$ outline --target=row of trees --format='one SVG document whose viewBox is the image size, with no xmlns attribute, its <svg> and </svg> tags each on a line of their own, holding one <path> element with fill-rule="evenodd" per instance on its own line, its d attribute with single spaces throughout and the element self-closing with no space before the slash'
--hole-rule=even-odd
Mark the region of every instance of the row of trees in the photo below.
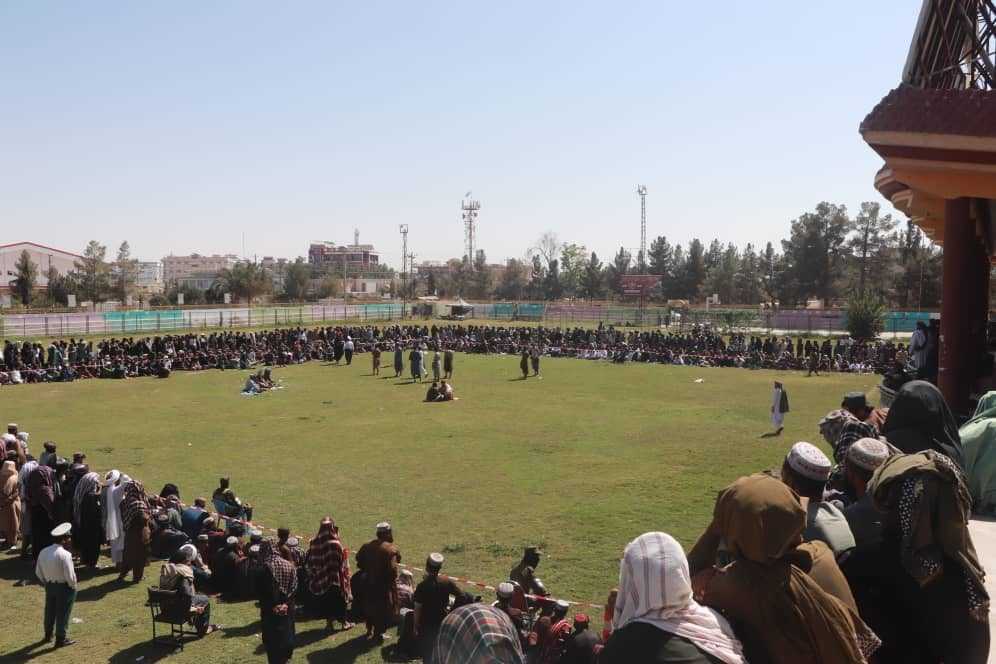
<svg viewBox="0 0 996 664">
<path fill-rule="evenodd" d="M 697 237 L 684 246 L 659 235 L 651 242 L 644 265 L 622 247 L 607 262 L 581 244 L 561 242 L 553 232 L 543 233 L 522 259 L 510 259 L 500 272 L 489 269 L 484 251 L 478 250 L 471 264 L 454 258 L 445 269 L 413 277 L 406 285 L 409 297 L 422 293 L 464 297 L 515 300 L 603 299 L 622 296 L 622 276 L 643 271 L 663 277 L 653 298 L 699 301 L 715 293 L 723 304 L 754 304 L 777 301 L 786 305 L 800 304 L 813 297 L 830 303 L 857 295 L 904 308 L 937 306 L 940 295 L 941 254 L 912 222 L 898 223 L 880 211 L 878 203 L 864 203 L 852 219 L 845 206 L 825 202 L 791 222 L 788 237 L 777 247 L 769 242 L 762 248 L 751 243 L 741 247 L 715 239 L 707 246 Z M 12 288 L 23 304 L 65 304 L 71 292 L 80 301 L 125 300 L 135 293 L 139 262 L 132 258 L 128 242 L 122 242 L 113 261 L 107 261 L 107 247 L 91 240 L 69 275 L 49 271 L 47 295 L 40 297 L 35 289 L 40 273 L 26 251 L 17 260 Z M 274 293 L 272 275 L 259 263 L 243 262 L 223 271 L 207 291 L 172 286 L 165 294 L 151 299 L 150 304 L 176 303 L 179 292 L 189 304 L 222 302 L 226 293 L 243 303 L 267 295 L 293 301 L 341 294 L 341 278 L 329 274 L 316 281 L 311 265 L 299 258 L 285 268 L 282 292 Z M 391 294 L 402 295 L 397 282 Z"/>
<path fill-rule="evenodd" d="M 39 267 L 32 261 L 29 252 L 25 250 L 19 256 L 14 269 L 15 277 L 11 282 L 12 290 L 23 305 L 67 304 L 69 294 L 75 295 L 79 301 L 103 301 L 109 299 L 125 300 L 135 292 L 139 268 L 137 259 L 132 259 L 128 242 L 123 242 L 118 249 L 116 260 L 107 262 L 107 247 L 91 240 L 80 259 L 74 263 L 74 270 L 62 275 L 53 266 L 45 275 L 47 282 L 47 292 L 39 293 L 36 289 L 40 275 Z"/>
<path fill-rule="evenodd" d="M 751 304 L 776 301 L 788 305 L 801 304 L 814 297 L 830 303 L 854 296 L 869 297 L 904 308 L 937 306 L 940 295 L 941 253 L 912 222 L 897 223 L 888 215 L 882 215 L 878 203 L 863 203 L 858 214 L 850 218 L 845 206 L 825 202 L 791 222 L 789 236 L 777 247 L 769 241 L 762 247 L 749 243 L 742 247 L 715 239 L 707 245 L 697 238 L 683 246 L 658 235 L 650 244 L 644 266 L 623 247 L 607 263 L 583 245 L 561 242 L 552 231 L 542 234 L 523 259 L 509 259 L 497 279 L 487 269 L 483 251 L 478 250 L 473 271 L 465 262 L 451 261 L 447 275 L 428 275 L 416 289 L 441 295 L 519 300 L 596 299 L 622 296 L 622 275 L 643 272 L 662 276 L 661 285 L 652 295 L 658 300 L 683 299 L 698 302 L 715 293 L 722 303 Z"/>
</svg>

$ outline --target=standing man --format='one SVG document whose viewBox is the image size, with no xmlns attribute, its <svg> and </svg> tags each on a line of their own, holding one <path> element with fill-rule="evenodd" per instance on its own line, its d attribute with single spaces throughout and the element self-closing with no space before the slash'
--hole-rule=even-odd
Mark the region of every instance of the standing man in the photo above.
<svg viewBox="0 0 996 664">
<path fill-rule="evenodd" d="M 403 358 L 403 352 L 400 343 L 396 343 L 394 349 L 394 362 L 395 378 L 399 378 L 404 370 Z"/>
<path fill-rule="evenodd" d="M 528 378 L 529 368 L 529 352 L 527 348 L 523 348 L 521 352 L 520 365 L 520 370 L 522 373 L 522 379 L 525 380 Z"/>
<path fill-rule="evenodd" d="M 454 359 L 454 353 L 452 349 L 447 346 L 444 351 L 443 367 L 444 373 L 444 378 L 448 380 L 452 378 Z"/>
<path fill-rule="evenodd" d="M 351 365 L 351 363 L 355 347 L 354 343 L 351 336 L 347 336 L 344 346 L 344 352 L 347 366 Z"/>
<path fill-rule="evenodd" d="M 423 354 L 420 345 L 416 342 L 413 346 L 410 357 L 410 368 L 413 382 L 421 382 L 423 375 Z"/>
<path fill-rule="evenodd" d="M 393 533 L 389 522 L 382 522 L 377 525 L 375 539 L 363 545 L 356 553 L 356 560 L 359 570 L 366 573 L 366 581 L 362 597 L 363 609 L 366 621 L 366 637 L 381 641 L 388 626 L 395 618 L 398 612 L 398 592 L 397 587 L 398 569 L 401 559 L 401 554 L 393 542 Z"/>
<path fill-rule="evenodd" d="M 53 543 L 42 550 L 37 561 L 35 571 L 36 577 L 45 587 L 44 632 L 44 642 L 51 642 L 54 628 L 57 648 L 71 645 L 77 642 L 68 638 L 68 627 L 73 606 L 76 598 L 77 582 L 71 553 L 67 550 L 70 542 L 71 523 L 62 523 L 50 532 Z"/>
<path fill-rule="evenodd" d="M 789 412 L 789 406 L 788 395 L 782 383 L 778 381 L 774 381 L 774 386 L 771 410 L 771 421 L 775 428 L 774 436 L 781 435 L 784 428 L 784 423 L 785 413 Z"/>
<path fill-rule="evenodd" d="M 451 594 L 459 600 L 464 594 L 449 577 L 439 574 L 445 559 L 441 553 L 431 553 L 427 558 L 425 570 L 426 576 L 419 584 L 414 593 L 414 633 L 420 644 L 420 651 L 425 661 L 430 661 L 437 634 L 442 623 L 446 616 Z"/>
<path fill-rule="evenodd" d="M 433 381 L 436 382 L 440 380 L 441 362 L 441 357 L 438 349 L 434 354 L 431 362 L 431 366 L 433 377 Z"/>
<path fill-rule="evenodd" d="M 814 372 L 817 376 L 821 375 L 819 373 L 820 356 L 818 352 L 811 352 L 808 357 L 807 364 L 808 370 L 807 377 L 811 376 Z"/>
<path fill-rule="evenodd" d="M 928 350 L 928 344 L 927 325 L 922 321 L 917 321 L 916 328 L 911 337 L 909 347 L 910 352 L 913 365 L 918 371 L 918 377 L 923 378 L 926 374 L 927 370 Z"/>
<path fill-rule="evenodd" d="M 540 377 L 540 348 L 538 344 L 534 344 L 530 349 L 530 360 L 534 377 Z"/>
<path fill-rule="evenodd" d="M 44 465 L 38 465 L 27 475 L 27 503 L 29 508 L 32 538 L 31 549 L 36 562 L 41 551 L 52 543 L 50 533 L 55 525 L 55 503 L 54 472 L 51 467 Z"/>
<path fill-rule="evenodd" d="M 377 376 L 379 375 L 380 364 L 381 358 L 381 352 L 380 345 L 375 343 L 371 351 L 372 365 L 372 375 Z"/>
</svg>

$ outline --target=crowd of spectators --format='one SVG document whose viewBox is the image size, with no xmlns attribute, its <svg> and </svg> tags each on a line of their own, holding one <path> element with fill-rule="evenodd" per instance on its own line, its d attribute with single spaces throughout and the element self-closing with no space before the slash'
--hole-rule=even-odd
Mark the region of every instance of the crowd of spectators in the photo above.
<svg viewBox="0 0 996 664">
<path fill-rule="evenodd" d="M 283 366 L 310 361 L 350 362 L 354 353 L 366 353 L 376 348 L 386 353 L 401 347 L 474 353 L 519 355 L 524 349 L 554 357 L 683 365 L 849 372 L 886 372 L 909 361 L 906 345 L 886 340 L 860 343 L 848 337 L 818 340 L 780 336 L 760 336 L 737 333 L 726 335 L 707 327 L 696 326 L 684 333 L 659 330 L 647 331 L 600 326 L 596 328 L 451 324 L 437 325 L 342 326 L 310 328 L 299 327 L 265 331 L 235 331 L 115 338 L 93 341 L 82 339 L 55 340 L 48 343 L 5 341 L 0 362 L 0 385 L 42 382 L 63 382 L 89 378 L 168 377 L 172 371 L 245 370 L 261 366 Z"/>
<path fill-rule="evenodd" d="M 736 479 L 718 494 L 710 523 L 687 553 L 671 535 L 649 531 L 622 548 L 618 588 L 609 592 L 600 633 L 586 613 L 575 612 L 538 578 L 541 552 L 534 546 L 496 587 L 497 600 L 489 605 L 442 573 L 445 557 L 433 551 L 426 556 L 420 583 L 404 564 L 390 523 L 377 523 L 375 538 L 358 548 L 355 573 L 335 520 L 326 516 L 307 546 L 288 529 L 278 529 L 274 540 L 253 524 L 255 507 L 242 502 L 224 477 L 211 497 L 182 504 L 178 484 L 167 483 L 157 495 L 146 492 L 141 482 L 114 469 L 100 476 L 89 468 L 82 452 L 67 462 L 51 442 L 36 462 L 28 446 L 29 436 L 12 423 L 2 441 L 6 460 L 0 473 L 0 530 L 9 548 L 22 541 L 22 557 L 48 550 L 53 535 L 72 550 L 79 567 L 96 567 L 105 543 L 122 579 L 141 580 L 150 555 L 163 560 L 157 585 L 183 594 L 195 610 L 191 618 L 200 636 L 211 632 L 211 597 L 259 601 L 263 642 L 271 662 L 287 662 L 293 652 L 295 617 L 325 618 L 331 633 L 364 622 L 369 642 L 382 643 L 390 626 L 399 627 L 393 656 L 442 663 L 488 662 L 492 664 L 788 663 L 841 664 L 863 663 L 984 664 L 989 652 L 989 602 L 984 573 L 967 527 L 973 504 L 965 484 L 963 452 L 955 419 L 937 388 L 921 380 L 903 385 L 889 410 L 869 406 L 864 393 L 851 393 L 819 422 L 819 430 L 832 449 L 832 459 L 808 441 L 794 443 L 779 467 Z M 62 620 L 61 643 L 70 643 Z"/>
</svg>

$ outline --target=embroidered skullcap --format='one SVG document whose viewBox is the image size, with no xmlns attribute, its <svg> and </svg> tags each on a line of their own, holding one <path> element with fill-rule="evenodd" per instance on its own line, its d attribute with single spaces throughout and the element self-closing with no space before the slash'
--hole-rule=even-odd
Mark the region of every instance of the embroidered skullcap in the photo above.
<svg viewBox="0 0 996 664">
<path fill-rule="evenodd" d="M 848 449 L 846 458 L 847 463 L 867 471 L 874 471 L 888 458 L 889 454 L 888 446 L 880 440 L 873 438 L 862 438 L 853 443 Z"/>
<path fill-rule="evenodd" d="M 787 460 L 789 467 L 801 476 L 814 481 L 828 481 L 832 468 L 832 464 L 825 454 L 815 446 L 807 442 L 797 442 L 790 450 L 787 456 Z"/>
</svg>

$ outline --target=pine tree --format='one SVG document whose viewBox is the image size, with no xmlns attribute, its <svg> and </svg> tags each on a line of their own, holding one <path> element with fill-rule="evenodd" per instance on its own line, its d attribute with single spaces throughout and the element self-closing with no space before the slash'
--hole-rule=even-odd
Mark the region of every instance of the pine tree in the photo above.
<svg viewBox="0 0 996 664">
<path fill-rule="evenodd" d="M 11 287 L 21 301 L 24 306 L 28 306 L 32 299 L 34 290 L 37 284 L 38 276 L 38 267 L 31 259 L 30 253 L 24 249 L 19 256 L 14 266 L 15 277 L 11 282 Z"/>
<path fill-rule="evenodd" d="M 603 267 L 596 253 L 592 252 L 590 258 L 587 262 L 582 280 L 581 291 L 584 297 L 590 300 L 598 299 L 602 297 L 604 293 L 604 274 Z"/>
</svg>

